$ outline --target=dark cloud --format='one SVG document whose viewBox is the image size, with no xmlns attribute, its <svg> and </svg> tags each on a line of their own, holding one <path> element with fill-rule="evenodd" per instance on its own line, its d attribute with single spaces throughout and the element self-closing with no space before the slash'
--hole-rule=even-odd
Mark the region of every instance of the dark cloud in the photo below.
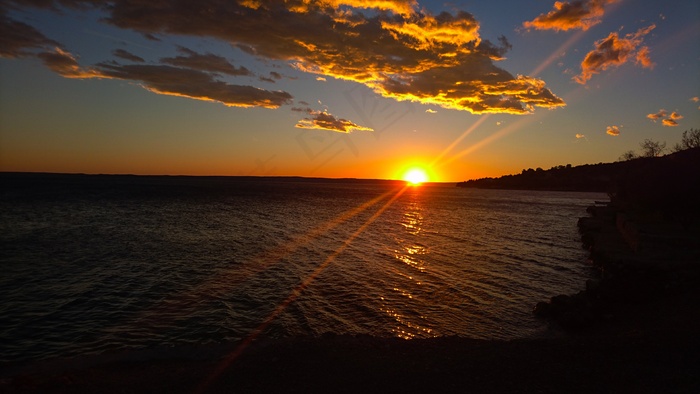
<svg viewBox="0 0 700 394">
<path fill-rule="evenodd" d="M 159 59 L 161 63 L 197 70 L 216 73 L 226 74 L 234 76 L 251 76 L 254 74 L 245 67 L 235 67 L 226 58 L 209 53 L 205 54 L 201 54 L 184 47 L 178 47 L 178 51 L 184 54 L 184 56 L 171 57 Z"/>
<path fill-rule="evenodd" d="M 33 27 L 24 23 L 10 19 L 0 6 L 0 57 L 11 58 L 15 58 L 34 55 L 28 50 L 35 49 L 46 49 L 51 47 L 60 46 L 57 42 L 50 39 Z"/>
<path fill-rule="evenodd" d="M 230 84 L 217 80 L 210 74 L 199 70 L 176 67 L 165 65 L 118 65 L 102 63 L 97 67 L 103 77 L 140 81 L 146 89 L 155 93 L 184 97 L 200 100 L 219 102 L 227 106 L 276 108 L 292 102 L 292 97 L 289 93 L 282 91 L 269 91 L 251 86 Z"/>
<path fill-rule="evenodd" d="M 125 50 L 121 49 L 117 49 L 112 52 L 114 56 L 120 57 L 120 58 L 134 62 L 138 62 L 142 63 L 146 61 L 144 59 Z"/>
<path fill-rule="evenodd" d="M 555 1 L 553 10 L 546 14 L 542 14 L 533 20 L 524 22 L 523 26 L 528 29 L 566 31 L 572 29 L 586 30 L 591 27 L 601 22 L 604 12 L 604 7 L 609 4 L 616 2 L 618 0 L 579 0 L 581 1 L 565 2 Z"/>
<path fill-rule="evenodd" d="M 574 77 L 575 81 L 581 84 L 585 84 L 593 75 L 598 73 L 611 67 L 617 67 L 631 60 L 636 58 L 638 64 L 643 67 L 650 68 L 654 66 L 648 58 L 648 48 L 644 47 L 639 48 L 643 41 L 644 36 L 654 29 L 655 25 L 648 26 L 650 27 L 643 28 L 632 34 L 628 34 L 621 38 L 617 32 L 610 33 L 607 37 L 595 43 L 596 48 L 588 53 L 581 64 L 582 73 Z"/>
</svg>

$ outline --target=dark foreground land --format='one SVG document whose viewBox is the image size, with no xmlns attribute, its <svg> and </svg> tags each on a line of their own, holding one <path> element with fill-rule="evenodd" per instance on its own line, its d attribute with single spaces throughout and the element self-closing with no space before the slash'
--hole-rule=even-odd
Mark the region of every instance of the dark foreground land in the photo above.
<svg viewBox="0 0 700 394">
<path fill-rule="evenodd" d="M 207 348 L 180 349 L 168 351 L 117 354 L 112 356 L 41 364 L 2 380 L 0 386 L 1 392 L 114 393 L 190 393 L 194 392 L 271 393 L 291 392 L 308 393 L 366 392 L 563 393 L 700 393 L 700 325 L 696 316 L 687 314 L 697 311 L 695 299 L 680 303 L 659 302 L 620 309 L 605 326 L 553 339 L 501 341 L 485 341 L 454 338 L 441 338 L 422 340 L 381 339 L 369 337 L 328 336 L 320 338 L 254 342 L 239 358 L 228 359 L 236 345 Z"/>
</svg>

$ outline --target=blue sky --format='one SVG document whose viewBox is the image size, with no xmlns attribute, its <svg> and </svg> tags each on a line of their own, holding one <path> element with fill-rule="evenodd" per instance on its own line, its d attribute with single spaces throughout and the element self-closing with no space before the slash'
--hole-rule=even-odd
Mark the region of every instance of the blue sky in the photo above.
<svg viewBox="0 0 700 394">
<path fill-rule="evenodd" d="M 529 168 L 616 161 L 624 151 L 637 150 L 644 139 L 665 141 L 669 148 L 679 141 L 683 131 L 700 126 L 700 3 L 688 1 L 488 1 L 437 2 L 419 1 L 201 1 L 189 3 L 162 1 L 9 0 L 0 8 L 0 171 L 223 175 L 285 175 L 374 178 L 399 178 L 410 166 L 424 167 L 435 181 L 453 181 L 514 173 Z"/>
</svg>

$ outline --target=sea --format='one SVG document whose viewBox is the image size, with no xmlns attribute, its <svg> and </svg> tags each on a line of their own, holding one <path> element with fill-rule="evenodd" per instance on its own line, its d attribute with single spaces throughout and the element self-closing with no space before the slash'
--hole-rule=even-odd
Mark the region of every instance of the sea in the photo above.
<svg viewBox="0 0 700 394">
<path fill-rule="evenodd" d="M 318 337 L 328 333 L 412 339 L 445 336 L 503 340 L 554 335 L 546 322 L 533 317 L 532 306 L 555 295 L 580 291 L 592 273 L 575 224 L 588 206 L 606 196 L 596 193 L 465 189 L 446 182 L 413 186 L 397 181 L 294 178 L 28 174 L 1 173 L 0 204 L 0 364 L 137 349 L 228 343 L 254 338 Z"/>
</svg>

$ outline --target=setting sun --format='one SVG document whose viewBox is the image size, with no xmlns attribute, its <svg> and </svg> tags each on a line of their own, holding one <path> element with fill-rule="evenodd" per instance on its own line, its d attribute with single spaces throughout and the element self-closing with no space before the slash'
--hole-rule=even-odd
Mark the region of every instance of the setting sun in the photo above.
<svg viewBox="0 0 700 394">
<path fill-rule="evenodd" d="M 428 181 L 428 176 L 425 170 L 418 168 L 412 168 L 405 173 L 403 177 L 404 180 L 412 185 L 418 185 L 424 182 Z"/>
</svg>

